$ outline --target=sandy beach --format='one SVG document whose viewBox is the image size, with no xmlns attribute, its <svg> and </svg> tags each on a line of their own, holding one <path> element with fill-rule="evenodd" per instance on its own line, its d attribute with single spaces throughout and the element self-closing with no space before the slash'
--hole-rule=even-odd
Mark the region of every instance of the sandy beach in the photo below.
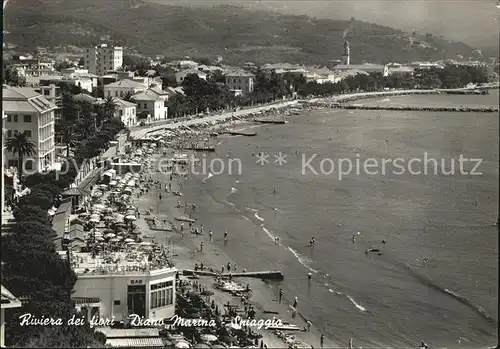
<svg viewBox="0 0 500 349">
<path fill-rule="evenodd" d="M 152 171 L 145 176 L 151 178 L 156 182 L 148 192 L 134 199 L 134 203 L 139 209 L 141 216 L 136 222 L 146 235 L 154 236 L 157 242 L 166 246 L 175 265 L 180 271 L 187 269 L 193 270 L 196 264 L 220 272 L 223 267 L 227 270 L 228 263 L 234 272 L 258 270 L 246 270 L 246 265 L 237 265 L 216 243 L 223 243 L 225 249 L 231 246 L 231 237 L 224 243 L 223 231 L 213 232 L 213 242 L 209 237 L 210 227 L 205 226 L 203 234 L 191 234 L 188 221 L 183 223 L 184 229 L 181 228 L 181 222 L 175 219 L 183 216 L 194 218 L 193 228 L 201 229 L 203 222 L 198 220 L 197 213 L 195 208 L 196 202 L 185 202 L 184 197 L 174 194 L 177 192 L 182 193 L 186 185 L 198 186 L 188 177 Z M 299 326 L 302 330 L 292 332 L 296 339 L 303 343 L 299 347 L 320 347 L 321 329 L 313 324 L 307 329 L 307 320 L 300 315 L 300 304 L 295 315 L 292 307 L 293 295 L 285 295 L 280 303 L 270 286 L 261 280 L 253 278 L 234 278 L 234 281 L 243 285 L 248 284 L 252 290 L 252 294 L 249 300 L 256 310 L 256 320 L 263 320 L 275 318 L 283 322 Z M 213 286 L 214 277 L 201 277 L 199 281 L 208 289 L 212 290 L 215 294 L 210 298 L 223 308 L 225 304 L 240 305 L 240 298 L 219 290 Z M 145 219 L 148 210 L 161 221 L 169 222 L 174 229 L 171 231 L 154 231 L 150 229 Z M 272 331 L 261 329 L 260 333 L 266 347 L 281 347 L 289 346 Z M 161 158 L 172 157 L 176 154 L 183 153 L 191 156 L 192 152 L 183 150 L 181 151 L 161 146 L 148 161 L 153 164 Z M 253 123 L 237 120 L 230 123 L 219 124 L 217 128 L 245 129 L 254 127 Z M 342 345 L 330 341 L 325 336 L 323 345 L 329 347 Z M 284 107 L 295 105 L 297 101 L 291 101 L 279 106 Z M 193 123 L 199 120 L 192 120 Z"/>
</svg>

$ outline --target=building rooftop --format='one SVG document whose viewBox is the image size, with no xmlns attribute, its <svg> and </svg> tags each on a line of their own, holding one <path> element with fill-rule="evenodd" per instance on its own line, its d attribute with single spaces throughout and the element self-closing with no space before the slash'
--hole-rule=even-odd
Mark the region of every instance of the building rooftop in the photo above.
<svg viewBox="0 0 500 349">
<path fill-rule="evenodd" d="M 122 275 L 146 273 L 163 269 L 174 269 L 172 265 L 165 254 L 158 252 L 153 252 L 150 246 L 141 244 L 152 244 L 147 242 L 137 244 L 134 246 L 127 247 L 127 250 L 116 252 L 109 252 L 98 254 L 93 257 L 91 252 L 72 252 L 70 256 L 71 264 L 74 271 L 77 275 Z"/>
<path fill-rule="evenodd" d="M 343 64 L 336 65 L 336 66 L 332 68 L 335 70 L 351 70 L 355 69 L 360 70 L 367 70 L 365 69 L 372 70 L 376 69 L 378 70 L 382 70 L 386 67 L 384 65 L 378 64 L 368 63 L 364 63 L 362 64 L 355 65 L 351 64 L 347 65 Z"/>
<path fill-rule="evenodd" d="M 3 94 L 2 109 L 11 112 L 36 112 L 43 113 L 57 108 L 57 106 L 49 101 L 33 89 L 29 88 L 18 88 L 8 87 L 3 89 Z"/>
<path fill-rule="evenodd" d="M 108 87 L 117 87 L 136 88 L 144 88 L 144 84 L 139 82 L 134 81 L 129 79 L 124 79 L 104 86 L 105 88 Z"/>
<path fill-rule="evenodd" d="M 86 101 L 92 103 L 96 102 L 98 99 L 90 95 L 83 93 L 81 93 L 73 96 L 73 100 L 78 101 Z"/>
<path fill-rule="evenodd" d="M 136 105 L 135 103 L 127 101 L 124 100 L 116 97 L 114 97 L 114 103 L 121 107 L 135 107 Z"/>
<path fill-rule="evenodd" d="M 208 75 L 206 73 L 202 71 L 197 69 L 198 68 L 192 68 L 188 69 L 182 70 L 176 73 L 176 75 L 179 74 L 189 74 L 206 75 L 204 76 Z"/>
<path fill-rule="evenodd" d="M 155 101 L 162 100 L 157 93 L 153 92 L 154 91 L 146 90 L 148 91 L 141 92 L 136 94 L 132 96 L 132 99 L 139 101 Z"/>
<path fill-rule="evenodd" d="M 229 71 L 224 74 L 225 76 L 238 77 L 255 77 L 255 75 L 246 71 L 242 70 L 232 70 L 234 71 Z"/>
<path fill-rule="evenodd" d="M 11 292 L 7 290 L 7 288 L 2 285 L 1 286 L 1 308 L 14 308 L 22 306 L 22 304 Z"/>
</svg>

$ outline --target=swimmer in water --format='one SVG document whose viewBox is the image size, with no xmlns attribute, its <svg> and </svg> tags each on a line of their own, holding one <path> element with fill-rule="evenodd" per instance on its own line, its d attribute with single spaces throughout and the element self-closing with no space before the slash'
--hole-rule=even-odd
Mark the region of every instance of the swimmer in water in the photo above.
<svg viewBox="0 0 500 349">
<path fill-rule="evenodd" d="M 276 194 L 276 190 L 274 188 L 273 193 L 275 196 Z"/>
<path fill-rule="evenodd" d="M 227 231 L 225 231 L 224 236 L 224 241 L 227 241 L 228 237 L 228 235 Z"/>
<path fill-rule="evenodd" d="M 352 238 L 352 242 L 355 243 L 356 239 L 356 235 L 353 235 Z"/>
</svg>

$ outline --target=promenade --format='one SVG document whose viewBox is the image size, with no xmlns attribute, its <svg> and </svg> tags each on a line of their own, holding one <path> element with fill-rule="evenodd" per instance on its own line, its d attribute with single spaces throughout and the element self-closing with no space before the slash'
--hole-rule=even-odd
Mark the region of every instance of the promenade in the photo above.
<svg viewBox="0 0 500 349">
<path fill-rule="evenodd" d="M 157 132 L 164 130 L 175 129 L 179 127 L 186 127 L 198 125 L 206 123 L 220 123 L 228 120 L 234 117 L 244 117 L 254 113 L 258 113 L 268 111 L 274 109 L 282 108 L 294 105 L 298 103 L 298 100 L 291 100 L 251 108 L 234 111 L 226 112 L 219 114 L 196 118 L 165 124 L 159 126 L 145 127 L 141 129 L 131 131 L 130 137 L 135 140 L 148 139 L 149 137 Z"/>
</svg>

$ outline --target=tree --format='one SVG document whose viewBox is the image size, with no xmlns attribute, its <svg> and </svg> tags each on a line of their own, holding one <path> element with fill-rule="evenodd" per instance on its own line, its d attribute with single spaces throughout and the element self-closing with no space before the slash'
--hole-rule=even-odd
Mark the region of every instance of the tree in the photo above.
<svg viewBox="0 0 500 349">
<path fill-rule="evenodd" d="M 114 118 L 117 110 L 118 106 L 115 101 L 115 99 L 111 96 L 107 96 L 104 100 L 103 107 L 105 118 L 109 120 L 110 119 Z"/>
<path fill-rule="evenodd" d="M 62 140 L 65 145 L 66 145 L 67 149 L 66 156 L 68 159 L 70 156 L 70 149 L 75 143 L 76 138 L 75 129 L 75 124 L 70 122 L 63 123 L 62 130 L 63 135 Z"/>
<path fill-rule="evenodd" d="M 36 153 L 36 147 L 35 143 L 30 140 L 25 132 L 21 133 L 17 133 L 6 141 L 6 147 L 8 151 L 13 153 L 14 157 L 18 153 L 18 172 L 20 176 L 22 176 L 23 164 L 23 158 L 26 156 L 34 156 Z"/>
<path fill-rule="evenodd" d="M 20 76 L 16 68 L 6 68 L 4 72 L 4 83 L 11 86 L 20 87 L 24 87 L 26 84 L 26 80 L 24 77 Z"/>
</svg>

